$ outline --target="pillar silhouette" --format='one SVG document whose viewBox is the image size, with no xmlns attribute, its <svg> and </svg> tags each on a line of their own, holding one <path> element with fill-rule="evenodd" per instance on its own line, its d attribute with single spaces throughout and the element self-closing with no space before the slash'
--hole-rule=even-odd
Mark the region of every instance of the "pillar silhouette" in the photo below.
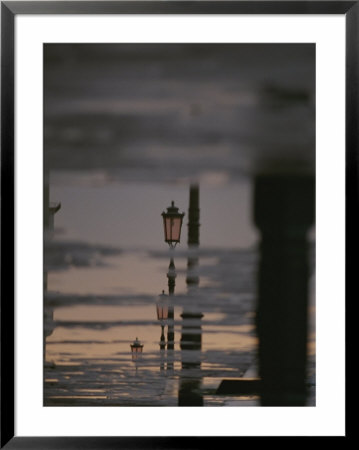
<svg viewBox="0 0 359 450">
<path fill-rule="evenodd" d="M 314 220 L 314 177 L 308 176 L 261 175 L 255 179 L 254 211 L 255 222 L 261 233 L 260 258 L 258 281 L 257 328 L 259 340 L 259 372 L 261 380 L 261 405 L 266 406 L 304 406 L 306 402 L 306 372 L 307 348 L 309 260 L 309 245 L 307 241 L 307 233 Z"/>
<path fill-rule="evenodd" d="M 203 406 L 203 397 L 200 391 L 201 383 L 200 371 L 201 367 L 200 357 L 202 345 L 201 320 L 204 314 L 190 310 L 184 310 L 181 315 L 182 321 L 182 328 L 180 346 L 182 353 L 182 373 L 178 397 L 178 406 Z M 198 185 L 190 185 L 190 191 L 189 204 L 188 241 L 187 241 L 190 252 L 187 263 L 187 274 L 186 281 L 188 290 L 188 294 L 195 302 L 196 294 L 196 289 L 199 283 L 198 268 L 198 257 L 197 252 L 199 245 L 199 189 Z"/>
</svg>

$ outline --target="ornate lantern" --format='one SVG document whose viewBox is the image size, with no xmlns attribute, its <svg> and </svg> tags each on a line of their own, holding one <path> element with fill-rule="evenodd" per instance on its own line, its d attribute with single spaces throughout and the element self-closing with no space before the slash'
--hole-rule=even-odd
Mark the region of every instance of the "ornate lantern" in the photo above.
<svg viewBox="0 0 359 450">
<path fill-rule="evenodd" d="M 167 212 L 162 213 L 164 228 L 164 232 L 165 242 L 167 242 L 171 248 L 174 248 L 180 241 L 181 230 L 183 218 L 186 213 L 178 213 L 179 209 L 174 205 L 174 201 L 172 201 L 171 206 L 167 207 Z"/>
</svg>

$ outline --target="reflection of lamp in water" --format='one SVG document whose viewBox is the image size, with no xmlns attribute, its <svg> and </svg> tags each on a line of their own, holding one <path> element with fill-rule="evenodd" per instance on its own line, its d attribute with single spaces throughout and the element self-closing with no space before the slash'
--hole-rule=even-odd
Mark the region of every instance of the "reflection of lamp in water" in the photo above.
<svg viewBox="0 0 359 450">
<path fill-rule="evenodd" d="M 132 360 L 137 361 L 141 356 L 143 349 L 143 344 L 139 341 L 137 337 L 136 337 L 135 341 L 131 344 L 130 344 L 132 355 Z"/>
<path fill-rule="evenodd" d="M 174 250 L 176 244 L 180 242 L 180 239 L 182 224 L 184 213 L 179 213 L 177 208 L 174 204 L 173 200 L 170 207 L 167 207 L 167 212 L 162 213 L 164 229 L 164 236 L 165 240 L 169 245 L 170 249 Z M 174 312 L 173 307 L 168 309 L 168 331 L 167 342 L 168 340 L 167 349 L 170 350 L 174 350 L 174 324 L 173 326 Z M 169 295 L 174 295 L 176 272 L 172 255 L 170 259 L 169 269 L 167 275 L 168 281 Z M 169 362 L 166 369 L 171 369 L 173 365 Z"/>
<path fill-rule="evenodd" d="M 161 295 L 159 295 L 159 299 L 156 305 L 157 313 L 157 319 L 161 322 L 161 326 L 163 326 L 163 322 L 167 320 L 168 318 L 168 309 L 167 296 L 164 292 L 164 290 L 163 290 Z"/>
<path fill-rule="evenodd" d="M 167 207 L 167 212 L 162 213 L 164 229 L 164 234 L 165 240 L 169 245 L 171 249 L 175 248 L 176 244 L 180 242 L 180 238 L 183 218 L 185 213 L 179 213 L 178 208 L 174 205 L 174 201 L 171 201 L 171 206 Z M 175 281 L 176 275 L 174 261 L 171 255 L 170 261 L 169 270 L 167 274 L 168 280 L 169 293 L 170 295 L 174 293 Z"/>
<path fill-rule="evenodd" d="M 163 357 L 163 353 L 165 349 L 165 341 L 164 330 L 165 322 L 168 318 L 168 314 L 169 310 L 168 306 L 167 297 L 163 290 L 161 295 L 159 295 L 159 299 L 156 305 L 157 315 L 157 319 L 160 321 L 161 325 L 160 347 L 161 353 L 161 362 L 160 367 L 162 371 L 164 368 Z"/>
<path fill-rule="evenodd" d="M 174 201 L 172 201 L 171 206 L 167 207 L 167 212 L 163 212 L 162 215 L 163 219 L 164 229 L 165 242 L 167 242 L 171 248 L 174 248 L 180 241 L 181 230 L 184 213 L 179 213 L 178 208 L 174 205 Z"/>
<path fill-rule="evenodd" d="M 166 294 L 165 294 L 163 290 L 162 293 L 159 297 L 159 301 L 158 301 L 156 306 L 157 310 L 157 317 L 158 319 L 161 323 L 161 330 L 160 347 L 162 351 L 165 347 L 164 326 L 164 322 L 168 319 L 169 311 Z"/>
</svg>

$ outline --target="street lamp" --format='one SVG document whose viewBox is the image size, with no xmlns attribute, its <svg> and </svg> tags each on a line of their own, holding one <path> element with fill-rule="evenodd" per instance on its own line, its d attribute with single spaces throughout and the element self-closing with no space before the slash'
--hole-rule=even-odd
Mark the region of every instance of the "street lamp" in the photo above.
<svg viewBox="0 0 359 450">
<path fill-rule="evenodd" d="M 139 341 L 137 337 L 136 337 L 135 341 L 131 344 L 130 344 L 132 356 L 132 360 L 137 361 L 137 359 L 139 359 L 142 353 L 143 349 L 143 344 Z"/>
<path fill-rule="evenodd" d="M 172 201 L 171 206 L 167 207 L 167 212 L 163 212 L 162 215 L 163 219 L 164 231 L 165 242 L 167 242 L 171 248 L 174 248 L 180 241 L 181 230 L 183 218 L 186 213 L 178 213 L 179 209 L 174 205 L 174 201 Z"/>
</svg>

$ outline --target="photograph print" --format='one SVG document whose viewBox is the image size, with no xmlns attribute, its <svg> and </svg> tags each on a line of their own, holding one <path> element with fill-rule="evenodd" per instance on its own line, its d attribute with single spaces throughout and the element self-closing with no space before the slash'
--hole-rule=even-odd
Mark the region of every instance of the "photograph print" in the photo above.
<svg viewBox="0 0 359 450">
<path fill-rule="evenodd" d="M 315 44 L 66 44 L 43 44 L 44 143 L 43 164 L 43 231 L 44 253 L 43 282 L 43 406 L 200 406 L 204 407 L 257 406 L 315 406 L 316 377 L 315 284 Z"/>
</svg>

